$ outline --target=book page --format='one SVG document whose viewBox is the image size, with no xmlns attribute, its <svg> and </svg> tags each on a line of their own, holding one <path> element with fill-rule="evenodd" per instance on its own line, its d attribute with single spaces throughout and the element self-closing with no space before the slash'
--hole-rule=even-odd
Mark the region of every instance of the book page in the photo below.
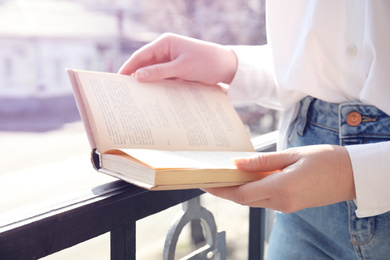
<svg viewBox="0 0 390 260">
<path fill-rule="evenodd" d="M 81 94 L 76 78 L 73 71 L 68 69 L 65 71 L 67 72 L 70 79 L 74 95 L 78 109 L 81 118 L 84 125 L 84 127 L 87 133 L 88 140 L 91 148 L 96 148 L 96 143 L 94 135 L 91 128 L 91 124 L 87 114 L 85 105 L 83 100 Z"/>
<path fill-rule="evenodd" d="M 236 169 L 236 168 L 232 161 L 233 158 L 242 157 L 250 157 L 256 155 L 256 152 L 237 152 L 223 151 L 219 152 L 211 151 L 164 151 L 158 150 L 136 149 L 120 149 L 125 153 L 155 169 L 227 169 Z M 106 154 L 102 155 L 106 157 Z"/>
<path fill-rule="evenodd" d="M 151 83 L 140 82 L 130 76 L 114 74 L 82 71 L 75 71 L 87 111 L 98 148 L 101 152 L 114 148 L 124 148 L 170 150 L 228 151 L 253 151 L 253 147 L 247 132 L 225 93 L 217 86 L 209 86 L 176 80 L 168 80 Z"/>
</svg>

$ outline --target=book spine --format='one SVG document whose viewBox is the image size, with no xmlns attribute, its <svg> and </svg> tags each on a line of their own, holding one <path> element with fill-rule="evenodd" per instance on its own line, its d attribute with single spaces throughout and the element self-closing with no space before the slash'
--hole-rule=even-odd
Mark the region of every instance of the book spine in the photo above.
<svg viewBox="0 0 390 260">
<path fill-rule="evenodd" d="M 101 155 L 95 147 L 93 150 L 92 148 L 91 155 L 91 162 L 93 166 L 95 169 L 96 170 L 102 169 L 101 168 Z"/>
</svg>

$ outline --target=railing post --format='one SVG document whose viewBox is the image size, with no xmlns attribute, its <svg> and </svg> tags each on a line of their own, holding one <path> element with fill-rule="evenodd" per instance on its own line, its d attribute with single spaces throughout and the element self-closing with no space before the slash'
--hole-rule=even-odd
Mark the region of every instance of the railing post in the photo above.
<svg viewBox="0 0 390 260">
<path fill-rule="evenodd" d="M 249 221 L 249 246 L 248 259 L 255 260 L 261 260 L 264 258 L 265 240 L 265 208 L 250 208 Z"/>
<path fill-rule="evenodd" d="M 120 226 L 115 229 L 111 231 L 111 239 L 110 237 L 111 245 L 111 260 L 136 260 L 136 221 L 134 221 L 127 223 L 124 225 Z"/>
<path fill-rule="evenodd" d="M 265 252 L 265 239 L 266 217 L 266 210 L 263 208 L 250 208 L 249 213 L 249 240 L 248 255 L 248 259 L 253 260 L 263 260 Z M 279 135 L 278 131 L 274 131 L 251 139 L 257 152 L 268 152 L 276 150 L 276 141 Z"/>
</svg>

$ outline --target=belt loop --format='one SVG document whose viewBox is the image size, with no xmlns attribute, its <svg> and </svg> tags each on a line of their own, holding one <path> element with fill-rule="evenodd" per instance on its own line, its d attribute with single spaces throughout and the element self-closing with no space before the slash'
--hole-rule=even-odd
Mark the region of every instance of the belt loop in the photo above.
<svg viewBox="0 0 390 260">
<path fill-rule="evenodd" d="M 308 110 L 314 98 L 310 96 L 308 96 L 306 97 L 300 101 L 300 107 L 298 117 L 297 129 L 297 133 L 302 136 L 304 133 L 307 121 L 307 116 Z"/>
</svg>

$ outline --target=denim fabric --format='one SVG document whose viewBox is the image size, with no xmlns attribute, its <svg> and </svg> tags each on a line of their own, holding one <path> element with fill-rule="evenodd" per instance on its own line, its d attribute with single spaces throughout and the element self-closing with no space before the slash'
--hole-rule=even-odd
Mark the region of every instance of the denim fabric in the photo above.
<svg viewBox="0 0 390 260">
<path fill-rule="evenodd" d="M 327 206 L 307 209 L 289 214 L 277 213 L 275 223 L 271 235 L 268 250 L 267 259 L 271 260 L 276 259 L 390 259 L 390 212 L 373 217 L 359 218 L 355 215 L 356 205 L 352 200 Z M 350 145 L 386 141 L 390 141 L 390 117 L 375 107 L 358 103 L 332 104 L 311 97 L 307 97 L 301 101 L 300 110 L 296 119 L 290 126 L 287 146 L 291 147 L 318 144 Z M 362 122 L 357 126 L 351 126 L 346 122 L 349 112 L 357 111 L 362 117 Z"/>
</svg>

